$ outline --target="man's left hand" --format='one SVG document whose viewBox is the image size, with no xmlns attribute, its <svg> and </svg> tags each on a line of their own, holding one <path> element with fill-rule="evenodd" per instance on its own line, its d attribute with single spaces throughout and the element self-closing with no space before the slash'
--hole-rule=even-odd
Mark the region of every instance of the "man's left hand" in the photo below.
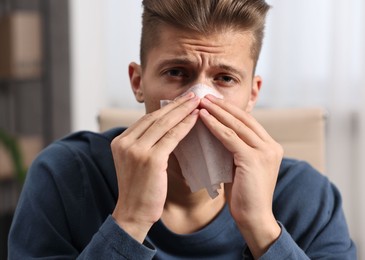
<svg viewBox="0 0 365 260">
<path fill-rule="evenodd" d="M 247 243 L 254 257 L 256 258 L 264 254 L 271 244 L 279 237 L 281 230 L 273 214 L 272 209 L 273 195 L 283 154 L 283 149 L 250 114 L 237 107 L 211 95 L 207 95 L 201 102 L 200 118 L 208 128 L 222 143 L 233 155 L 235 167 L 233 182 L 225 185 L 225 192 L 231 213 Z"/>
</svg>

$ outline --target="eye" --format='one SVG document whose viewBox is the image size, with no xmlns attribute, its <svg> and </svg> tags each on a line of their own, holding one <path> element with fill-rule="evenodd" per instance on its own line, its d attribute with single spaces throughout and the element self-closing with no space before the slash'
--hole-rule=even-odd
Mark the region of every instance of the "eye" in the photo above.
<svg viewBox="0 0 365 260">
<path fill-rule="evenodd" d="M 233 76 L 227 75 L 220 75 L 215 78 L 215 81 L 218 81 L 219 84 L 231 85 L 237 83 L 237 81 Z"/>
<path fill-rule="evenodd" d="M 187 77 L 187 75 L 184 70 L 178 68 L 175 68 L 167 70 L 164 74 L 170 77 Z"/>
<path fill-rule="evenodd" d="M 165 84 L 186 84 L 186 82 L 188 82 L 191 76 L 187 69 L 185 68 L 173 67 L 169 67 L 171 68 L 167 68 L 161 72 L 162 79 L 164 80 Z"/>
<path fill-rule="evenodd" d="M 219 77 L 222 81 L 227 82 L 232 82 L 234 79 L 232 77 L 225 75 L 220 77 Z"/>
</svg>

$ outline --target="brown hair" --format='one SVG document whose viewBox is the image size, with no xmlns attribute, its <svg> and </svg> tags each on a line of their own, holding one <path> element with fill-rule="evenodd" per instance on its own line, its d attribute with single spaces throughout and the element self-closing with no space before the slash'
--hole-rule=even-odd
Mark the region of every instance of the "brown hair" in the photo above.
<svg viewBox="0 0 365 260">
<path fill-rule="evenodd" d="M 250 50 L 255 67 L 261 50 L 264 32 L 265 21 L 266 15 L 270 7 L 264 0 L 143 0 L 142 31 L 140 53 L 141 65 L 145 66 L 147 54 L 158 42 L 159 26 L 162 22 L 181 29 L 198 32 L 207 35 L 227 29 L 231 29 L 252 32 L 254 40 Z"/>
</svg>

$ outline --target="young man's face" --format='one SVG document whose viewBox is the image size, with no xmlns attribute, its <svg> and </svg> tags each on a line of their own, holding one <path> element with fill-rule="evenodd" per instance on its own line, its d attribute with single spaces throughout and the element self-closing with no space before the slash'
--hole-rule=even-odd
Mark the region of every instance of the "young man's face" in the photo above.
<svg viewBox="0 0 365 260">
<path fill-rule="evenodd" d="M 195 84 L 202 83 L 215 89 L 222 94 L 225 100 L 249 112 L 254 107 L 261 84 L 261 77 L 253 77 L 254 63 L 250 55 L 252 41 L 251 34 L 234 31 L 227 31 L 206 36 L 199 34 L 184 31 L 164 25 L 159 36 L 159 41 L 157 45 L 149 51 L 143 71 L 141 67 L 135 64 L 131 64 L 129 70 L 133 90 L 138 101 L 146 103 L 145 104 L 147 114 L 160 108 L 160 100 L 171 100 L 183 93 Z"/>
</svg>

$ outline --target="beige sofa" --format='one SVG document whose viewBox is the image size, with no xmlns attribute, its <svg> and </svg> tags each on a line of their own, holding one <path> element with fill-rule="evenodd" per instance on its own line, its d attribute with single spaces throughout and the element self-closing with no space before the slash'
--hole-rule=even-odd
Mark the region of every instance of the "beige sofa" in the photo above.
<svg viewBox="0 0 365 260">
<path fill-rule="evenodd" d="M 283 146 L 285 156 L 307 161 L 324 174 L 325 170 L 325 114 L 322 108 L 297 108 L 275 109 L 267 109 L 259 108 L 252 113 L 258 121 L 262 124 L 275 140 Z M 105 108 L 100 111 L 98 119 L 100 131 L 104 131 L 113 127 L 120 126 L 129 126 L 144 114 L 144 110 L 139 110 L 115 108 Z"/>
</svg>

